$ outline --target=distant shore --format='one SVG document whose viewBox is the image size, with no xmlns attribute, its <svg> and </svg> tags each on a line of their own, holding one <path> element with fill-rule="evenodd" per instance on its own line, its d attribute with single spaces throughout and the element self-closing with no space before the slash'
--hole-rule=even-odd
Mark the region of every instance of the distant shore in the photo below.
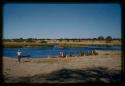
<svg viewBox="0 0 125 86">
<path fill-rule="evenodd" d="M 45 43 L 37 41 L 31 42 L 24 42 L 26 41 L 22 42 L 13 42 L 15 41 L 9 42 L 5 42 L 7 41 L 3 42 L 3 47 L 11 48 L 15 48 L 28 47 L 54 47 L 56 45 L 59 47 L 84 47 L 92 45 L 99 46 L 121 46 L 121 41 L 119 40 L 113 40 L 110 42 L 106 42 L 106 40 L 85 40 L 80 42 L 76 42 L 68 41 L 70 42 L 66 41 L 60 41 L 62 42 L 58 41 L 52 41 L 54 40 L 50 41 L 46 41 Z"/>
<path fill-rule="evenodd" d="M 13 59 L 9 57 L 3 57 L 3 71 L 5 82 L 14 82 L 37 83 L 66 83 L 73 82 L 71 83 L 84 82 L 105 82 L 107 83 L 115 81 L 120 81 L 121 65 L 122 65 L 121 58 L 121 52 L 107 51 L 106 52 L 98 51 L 99 55 L 89 56 L 72 57 L 62 58 L 34 58 L 30 59 L 30 62 L 28 62 L 24 60 L 19 64 L 17 61 L 17 59 Z"/>
</svg>

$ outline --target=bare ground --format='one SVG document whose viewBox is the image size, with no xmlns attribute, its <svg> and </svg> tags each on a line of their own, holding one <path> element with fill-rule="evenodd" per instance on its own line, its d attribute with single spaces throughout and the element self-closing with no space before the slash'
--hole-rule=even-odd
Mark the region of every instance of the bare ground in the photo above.
<svg viewBox="0 0 125 86">
<path fill-rule="evenodd" d="M 30 62 L 26 62 L 24 59 L 20 64 L 17 62 L 17 59 L 13 59 L 8 57 L 3 57 L 3 69 L 4 79 L 6 83 L 12 83 L 16 82 L 21 83 L 68 83 L 87 82 L 107 82 L 105 83 L 120 81 L 121 79 L 121 64 L 122 66 L 121 54 L 120 52 L 104 51 L 98 51 L 99 55 L 95 56 L 85 56 L 77 57 L 59 58 L 40 58 L 30 59 Z"/>
</svg>

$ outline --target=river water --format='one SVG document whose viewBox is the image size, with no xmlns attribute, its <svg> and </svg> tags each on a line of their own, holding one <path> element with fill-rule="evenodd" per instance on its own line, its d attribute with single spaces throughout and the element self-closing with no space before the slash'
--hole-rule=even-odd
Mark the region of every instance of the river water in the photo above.
<svg viewBox="0 0 125 86">
<path fill-rule="evenodd" d="M 22 53 L 22 55 L 26 56 L 24 55 L 30 55 L 32 59 L 33 58 L 45 58 L 49 57 L 47 56 L 52 57 L 60 55 L 60 52 L 65 52 L 63 53 L 67 55 L 71 54 L 75 56 L 79 55 L 81 52 L 85 52 L 93 50 L 104 50 L 104 51 L 106 50 L 119 51 L 121 50 L 121 46 L 87 46 L 89 47 L 74 48 L 66 48 L 52 47 L 44 47 L 30 48 L 4 48 L 3 51 L 3 56 L 5 56 L 15 58 L 17 57 L 17 53 L 18 49 L 20 49 Z"/>
</svg>

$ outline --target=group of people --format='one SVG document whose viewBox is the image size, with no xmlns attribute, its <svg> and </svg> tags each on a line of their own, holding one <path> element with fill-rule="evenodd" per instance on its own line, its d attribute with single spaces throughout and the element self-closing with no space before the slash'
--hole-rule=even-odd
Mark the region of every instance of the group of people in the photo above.
<svg viewBox="0 0 125 86">
<path fill-rule="evenodd" d="M 80 56 L 84 56 L 85 54 L 85 56 L 94 55 L 98 55 L 98 54 L 95 50 L 91 50 L 86 52 L 82 52 L 81 51 Z"/>
<path fill-rule="evenodd" d="M 85 56 L 94 55 L 98 55 L 98 53 L 94 50 L 89 50 L 91 51 L 81 52 L 79 56 Z M 60 56 L 63 57 L 67 57 L 65 56 L 67 55 L 62 52 L 60 52 Z M 74 55 L 70 53 L 69 56 L 72 57 Z"/>
</svg>

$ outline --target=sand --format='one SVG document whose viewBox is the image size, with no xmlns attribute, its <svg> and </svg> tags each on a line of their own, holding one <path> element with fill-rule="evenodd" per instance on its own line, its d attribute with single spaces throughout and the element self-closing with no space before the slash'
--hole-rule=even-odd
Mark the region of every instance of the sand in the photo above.
<svg viewBox="0 0 125 86">
<path fill-rule="evenodd" d="M 17 82 L 24 83 L 22 82 L 29 83 L 57 83 L 82 82 L 92 82 L 90 81 L 97 82 L 106 82 L 119 81 L 120 79 L 120 74 L 122 62 L 121 58 L 121 54 L 120 52 L 106 51 L 98 51 L 99 55 L 74 57 L 60 58 L 35 58 L 30 59 L 30 62 L 26 62 L 26 59 L 23 59 L 21 63 L 19 63 L 18 64 L 17 59 L 13 59 L 9 57 L 3 57 L 3 71 L 5 83 L 12 83 Z"/>
</svg>

